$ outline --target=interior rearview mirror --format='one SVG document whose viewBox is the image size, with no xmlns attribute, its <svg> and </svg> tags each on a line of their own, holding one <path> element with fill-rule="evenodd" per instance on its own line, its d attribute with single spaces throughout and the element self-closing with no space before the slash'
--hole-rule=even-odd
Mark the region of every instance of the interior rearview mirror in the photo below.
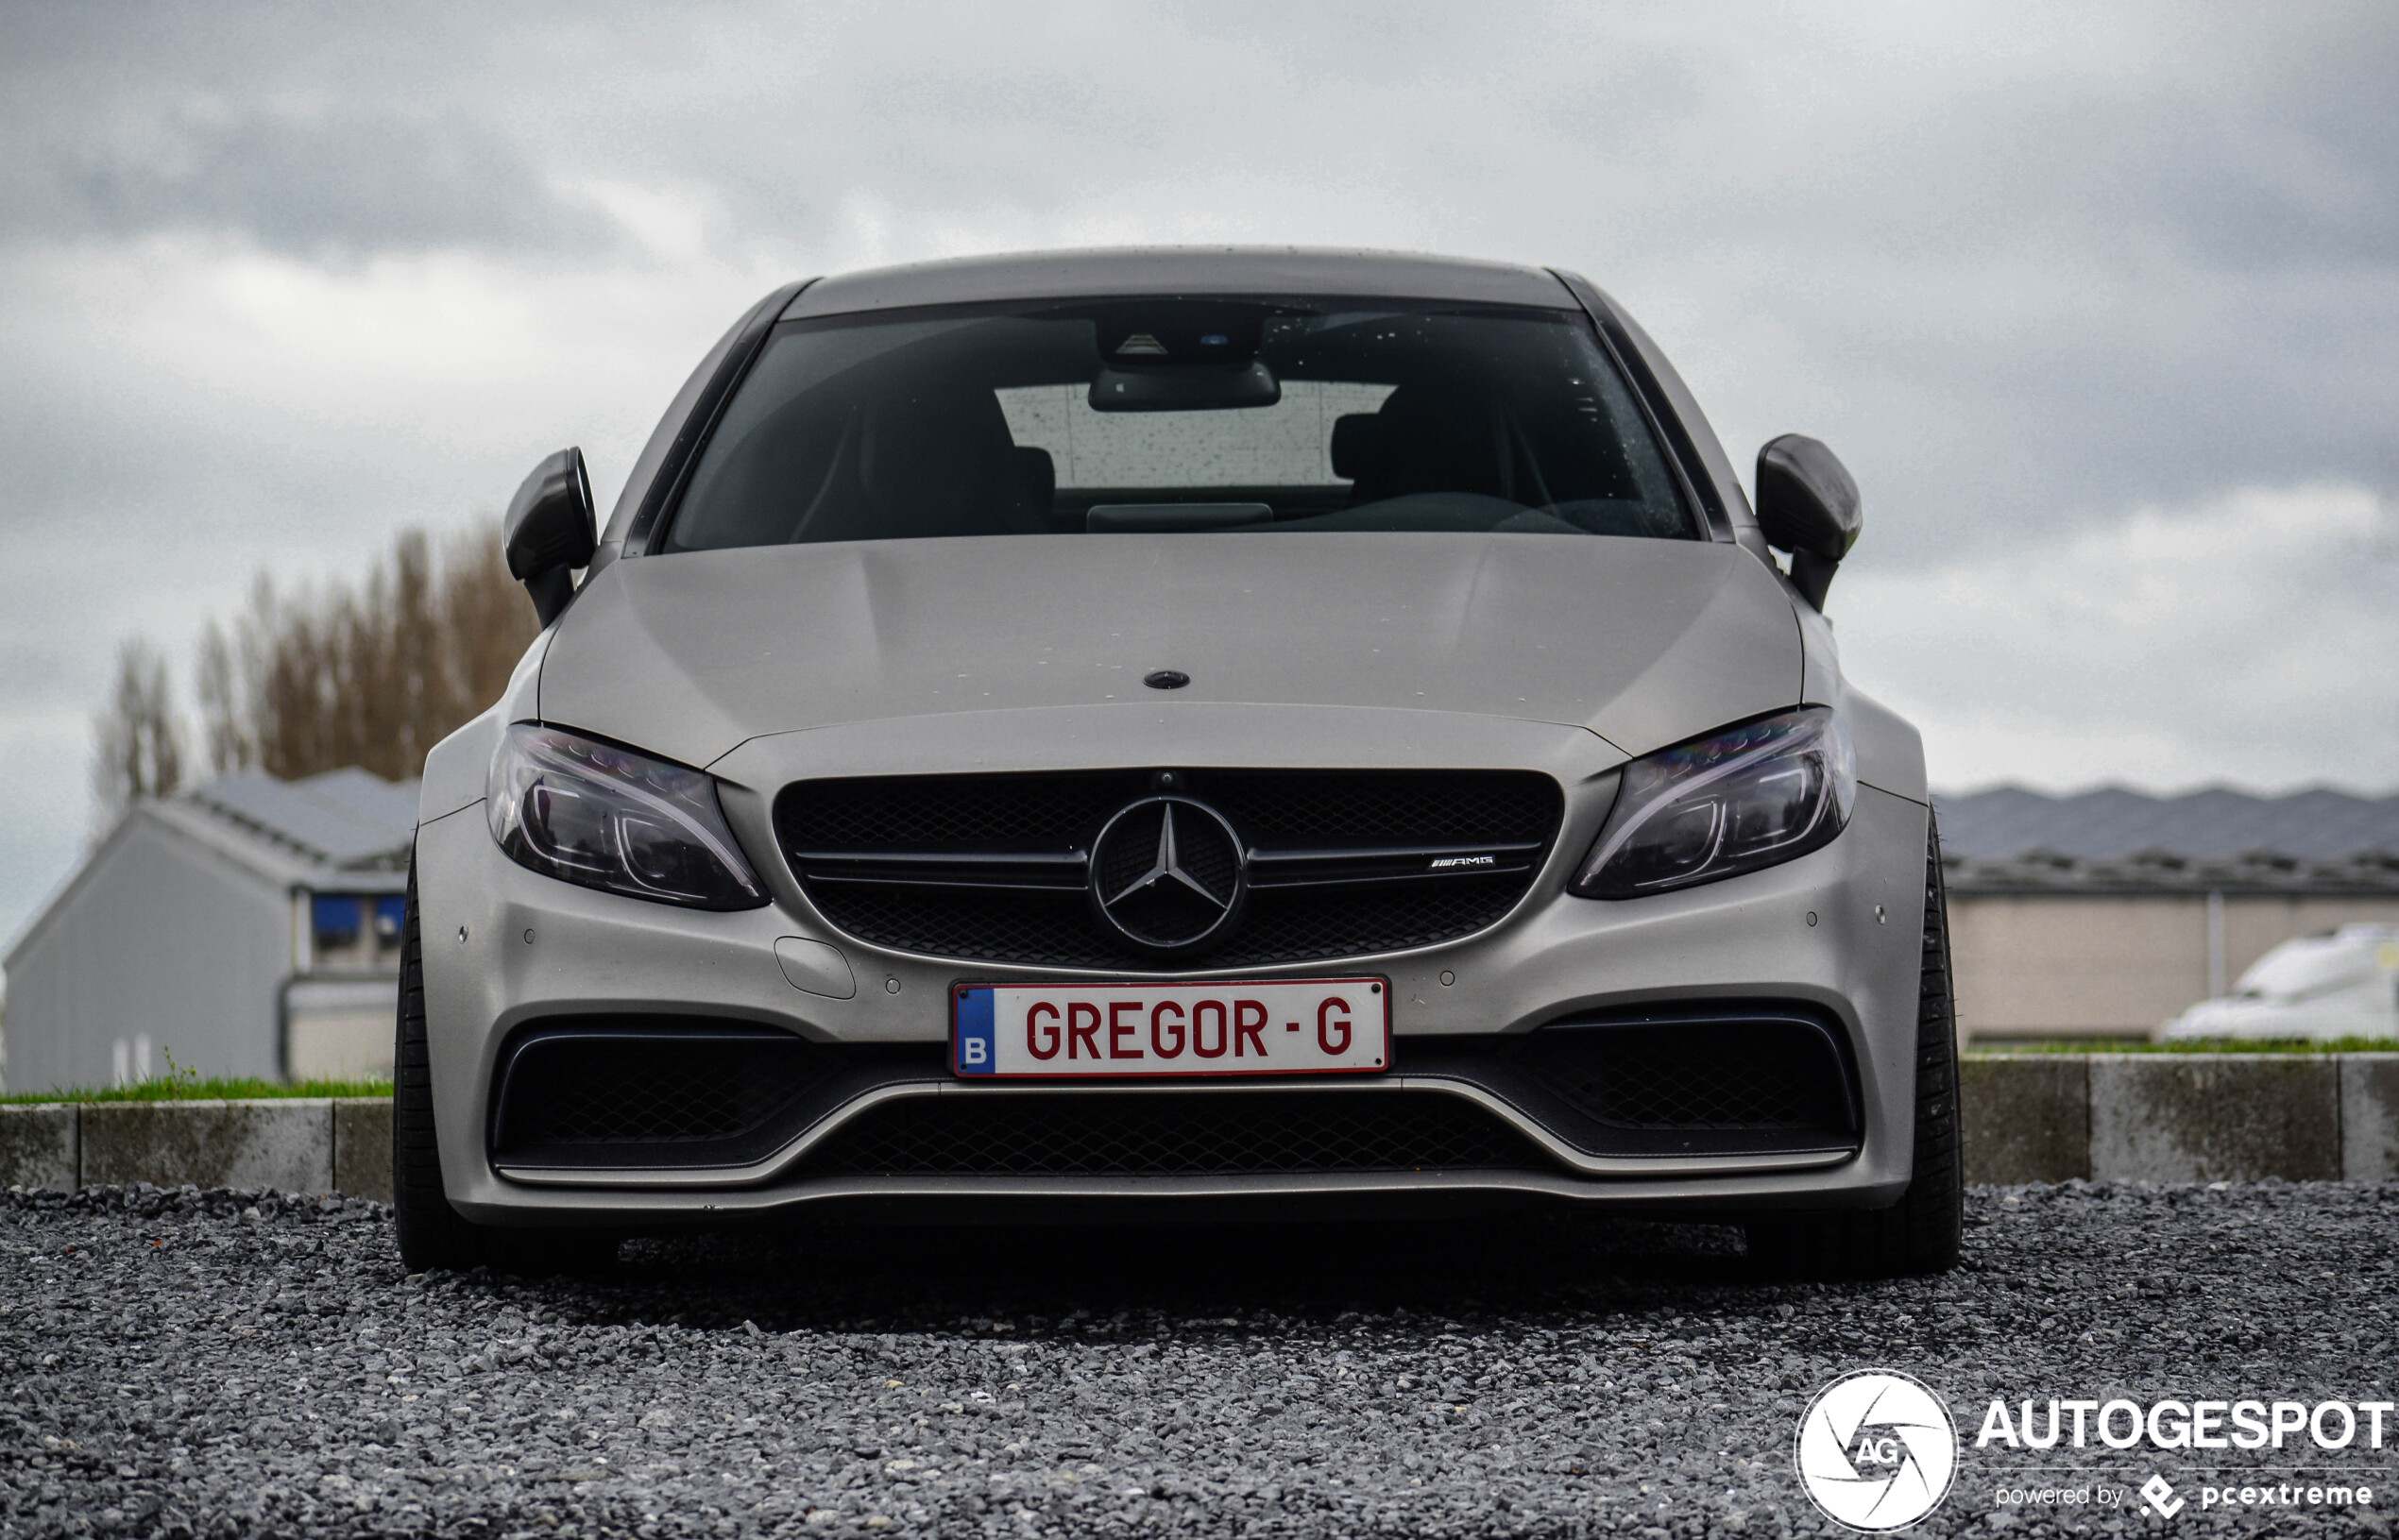
<svg viewBox="0 0 2399 1540">
<path fill-rule="evenodd" d="M 1191 364 L 1144 368 L 1111 365 L 1102 368 L 1090 386 L 1086 399 L 1094 412 L 1119 413 L 1243 409 L 1273 406 L 1281 400 L 1280 383 L 1262 359 L 1230 365 Z"/>
<path fill-rule="evenodd" d="M 545 628 L 563 611 L 573 593 L 571 571 L 588 565 L 596 549 L 595 510 L 584 459 L 579 448 L 569 448 L 544 459 L 519 487 L 510 504 L 503 526 L 503 549 L 510 574 L 524 584 Z"/>
<path fill-rule="evenodd" d="M 1822 611 L 1829 586 L 1839 565 L 1853 547 L 1862 530 L 1862 503 L 1857 482 L 1826 445 L 1803 434 L 1785 434 L 1769 441 L 1760 451 L 1756 468 L 1757 517 L 1768 545 L 1791 552 L 1791 582 L 1812 607 Z"/>
</svg>

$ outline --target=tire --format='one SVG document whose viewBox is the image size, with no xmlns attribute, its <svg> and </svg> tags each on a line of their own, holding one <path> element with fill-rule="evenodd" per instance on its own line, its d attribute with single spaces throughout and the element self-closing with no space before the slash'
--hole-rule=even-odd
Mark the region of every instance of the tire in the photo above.
<svg viewBox="0 0 2399 1540">
<path fill-rule="evenodd" d="M 409 1273 L 486 1267 L 526 1276 L 601 1269 L 615 1261 L 615 1236 L 603 1231 L 501 1228 L 474 1224 L 458 1214 L 448 1199 L 441 1172 L 431 1078 L 415 861 L 412 855 L 406 897 L 396 1036 L 392 1166 L 396 1235 L 402 1264 Z"/>
<path fill-rule="evenodd" d="M 406 893 L 396 1031 L 392 1169 L 397 1240 L 403 1266 L 410 1272 L 468 1269 L 484 1261 L 481 1228 L 458 1215 L 449 1203 L 441 1172 L 434 1119 L 426 1024 L 420 931 L 415 862 L 412 855 Z"/>
<path fill-rule="evenodd" d="M 1916 1091 L 1914 1163 L 1911 1183 L 1896 1204 L 1886 1209 L 1763 1217 L 1746 1226 L 1751 1255 L 1773 1270 L 1790 1276 L 1827 1278 L 1881 1278 L 1948 1271 L 1959 1261 L 1963 1225 L 1963 1129 L 1957 1092 L 1959 1077 L 1945 888 L 1936 823 L 1929 825 L 1925 912 L 1915 1052 Z"/>
</svg>

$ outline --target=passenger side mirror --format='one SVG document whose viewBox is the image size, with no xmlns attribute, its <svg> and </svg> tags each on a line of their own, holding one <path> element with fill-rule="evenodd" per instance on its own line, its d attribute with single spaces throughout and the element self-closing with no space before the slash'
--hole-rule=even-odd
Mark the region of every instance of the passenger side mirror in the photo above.
<svg viewBox="0 0 2399 1540">
<path fill-rule="evenodd" d="M 573 593 L 571 571 L 588 565 L 596 549 L 596 516 L 584 459 L 579 448 L 570 448 L 544 459 L 519 487 L 507 511 L 503 528 L 503 549 L 510 574 L 525 584 L 541 624 L 546 627 L 563 611 Z"/>
<path fill-rule="evenodd" d="M 1861 496 L 1854 479 L 1827 445 L 1802 434 L 1785 434 L 1769 441 L 1760 451 L 1756 469 L 1757 517 L 1768 545 L 1791 552 L 1791 582 L 1820 613 L 1834 572 L 1857 541 L 1863 523 Z"/>
</svg>

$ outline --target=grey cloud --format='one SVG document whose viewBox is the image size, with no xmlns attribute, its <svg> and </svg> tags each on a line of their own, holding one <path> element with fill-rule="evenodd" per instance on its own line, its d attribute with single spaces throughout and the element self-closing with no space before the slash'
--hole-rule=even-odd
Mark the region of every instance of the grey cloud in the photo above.
<svg viewBox="0 0 2399 1540">
<path fill-rule="evenodd" d="M 229 121 L 188 123 L 145 154 L 56 164 L 52 176 L 65 208 L 109 233 L 122 235 L 163 228 L 199 227 L 245 233 L 267 248 L 305 256 L 362 254 L 445 246 L 590 251 L 608 239 L 607 224 L 593 212 L 561 203 L 508 141 L 472 121 L 430 121 L 372 110 L 335 111 L 303 118 L 253 113 Z"/>
<path fill-rule="evenodd" d="M 2105 92 L 2085 81 L 1982 89 L 1942 102 L 1917 118 L 1892 125 L 1859 162 L 1841 212 L 1867 219 L 1922 254 L 2047 245 L 2104 262 L 2161 254 L 2253 274 L 2388 265 L 2399 257 L 2399 105 L 2364 76 L 2366 59 L 2386 70 L 2399 37 L 2345 36 L 2332 58 L 2305 58 L 2272 77 L 2242 80 L 2230 92 L 2204 78 Z"/>
<path fill-rule="evenodd" d="M 1888 151 L 1796 198 L 1760 197 L 1751 208 L 1778 250 L 1753 242 L 1740 270 L 1748 310 L 1770 316 L 1796 339 L 1836 444 L 1863 450 L 1882 502 L 1912 514 L 1880 552 L 1924 560 L 1949 547 L 2114 513 L 2135 501 L 2188 501 L 2229 484 L 2341 479 L 2399 488 L 2399 379 L 2388 366 L 2399 317 L 2399 161 L 2360 160 L 2348 138 L 2285 131 L 2313 83 L 2293 78 L 2275 100 L 2235 117 L 2182 100 L 1980 95 L 1945 105 L 1932 121 L 1891 130 Z"/>
</svg>

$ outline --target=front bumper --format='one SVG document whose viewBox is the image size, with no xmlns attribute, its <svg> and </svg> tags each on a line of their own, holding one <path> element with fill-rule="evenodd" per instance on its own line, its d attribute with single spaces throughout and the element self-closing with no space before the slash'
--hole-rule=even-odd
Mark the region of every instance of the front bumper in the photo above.
<svg viewBox="0 0 2399 1540">
<path fill-rule="evenodd" d="M 1197 706 L 1007 713 L 965 725 L 976 751 L 961 762 L 958 719 L 864 724 L 755 739 L 717 765 L 728 817 L 775 899 L 767 908 L 728 914 L 691 912 L 581 888 L 519 868 L 493 845 L 479 803 L 418 830 L 418 886 L 429 1033 L 446 1189 L 462 1213 L 480 1222 L 650 1224 L 757 1215 L 830 1203 L 897 1200 L 1011 1206 L 1015 1200 L 1257 1200 L 1471 1193 L 1659 1208 L 1879 1205 L 1897 1199 L 1910 1174 L 1927 809 L 1865 787 L 1849 828 L 1832 845 L 1782 867 L 1689 890 L 1620 904 L 1575 899 L 1562 889 L 1607 814 L 1621 754 L 1581 729 L 1443 714 Z M 893 1098 L 1012 1094 L 1143 1095 L 1131 1086 L 958 1086 L 934 1074 L 872 1087 L 771 1155 L 738 1168 L 573 1171 L 502 1168 L 492 1159 L 489 1135 L 495 1072 L 509 1035 L 531 1021 L 581 1014 L 698 1015 L 774 1025 L 822 1043 L 936 1044 L 947 1040 L 947 989 L 956 980 L 1081 975 L 910 956 L 852 941 L 821 921 L 775 849 L 766 807 L 778 787 L 803 776 L 921 773 L 931 767 L 1063 769 L 1128 765 L 1523 767 L 1551 773 L 1566 790 L 1565 823 L 1526 900 L 1491 931 L 1421 951 L 1261 971 L 1281 978 L 1377 973 L 1391 978 L 1399 1072 L 1342 1088 L 1358 1095 L 1429 1092 L 1474 1101 L 1539 1144 L 1555 1169 L 1216 1176 L 901 1177 L 809 1175 L 803 1157 L 850 1117 Z M 1467 1079 L 1408 1074 L 1405 1040 L 1525 1032 L 1572 1013 L 1712 1001 L 1771 1001 L 1815 1007 L 1847 1035 L 1862 1127 L 1855 1151 L 1704 1157 L 1589 1155 Z M 778 940 L 808 941 L 815 968 L 797 988 L 776 957 Z"/>
</svg>

